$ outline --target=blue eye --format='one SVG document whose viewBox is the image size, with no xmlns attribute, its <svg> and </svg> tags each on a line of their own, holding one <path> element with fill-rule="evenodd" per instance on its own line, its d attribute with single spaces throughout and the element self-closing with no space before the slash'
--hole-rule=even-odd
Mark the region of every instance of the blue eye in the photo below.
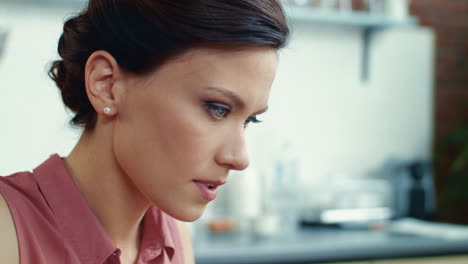
<svg viewBox="0 0 468 264">
<path fill-rule="evenodd" d="M 230 107 L 227 106 L 222 104 L 211 102 L 207 102 L 206 101 L 205 106 L 208 111 L 215 119 L 220 120 L 224 118 L 229 114 L 231 110 Z"/>
<path fill-rule="evenodd" d="M 251 116 L 253 117 L 249 117 L 244 123 L 244 128 L 246 128 L 247 127 L 249 123 L 261 123 L 262 121 L 257 119 L 255 116 Z"/>
</svg>

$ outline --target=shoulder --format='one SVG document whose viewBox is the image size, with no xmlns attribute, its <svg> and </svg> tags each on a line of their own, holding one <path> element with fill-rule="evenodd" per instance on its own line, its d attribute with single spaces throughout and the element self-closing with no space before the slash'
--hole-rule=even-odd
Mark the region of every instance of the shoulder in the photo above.
<svg viewBox="0 0 468 264">
<path fill-rule="evenodd" d="M 21 196 L 25 196 L 24 193 L 33 193 L 38 192 L 36 182 L 34 178 L 33 173 L 26 171 L 24 172 L 20 172 L 7 176 L 0 176 L 0 192 L 4 195 L 4 199 L 8 200 L 9 196 L 13 195 L 16 196 L 20 195 Z"/>
<path fill-rule="evenodd" d="M 4 177 L 0 176 L 0 193 L 4 202 L 10 210 L 10 213 L 16 221 L 17 216 L 22 216 L 22 214 L 18 214 L 19 211 L 22 211 L 36 208 L 37 209 L 41 208 L 40 203 L 42 199 L 42 194 L 36 182 L 32 173 L 28 172 L 21 172 L 8 176 Z"/>
<path fill-rule="evenodd" d="M 33 236 L 40 238 L 34 234 L 39 230 L 38 226 L 48 226 L 42 223 L 48 219 L 47 217 L 50 213 L 45 210 L 46 205 L 43 205 L 44 201 L 33 174 L 30 172 L 21 172 L 5 177 L 0 176 L 0 228 L 1 232 L 0 239 L 0 263 L 19 263 L 19 248 L 26 245 L 31 245 L 38 242 L 30 239 Z M 49 231 L 49 229 L 45 229 L 44 232 Z"/>
<path fill-rule="evenodd" d="M 19 263 L 19 257 L 18 242 L 16 234 L 16 230 L 13 221 L 11 213 L 7 203 L 4 198 L 0 191 L 0 230 L 2 230 L 2 234 L 0 237 L 0 263 Z"/>
</svg>

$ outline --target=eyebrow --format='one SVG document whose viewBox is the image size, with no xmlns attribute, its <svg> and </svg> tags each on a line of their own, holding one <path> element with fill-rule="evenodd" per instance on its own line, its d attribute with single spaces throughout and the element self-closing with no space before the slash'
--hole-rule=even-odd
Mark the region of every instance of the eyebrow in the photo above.
<svg viewBox="0 0 468 264">
<path fill-rule="evenodd" d="M 211 91 L 213 91 L 219 93 L 233 101 L 236 107 L 243 109 L 245 108 L 245 102 L 237 95 L 231 91 L 222 88 L 216 87 L 210 87 L 212 86 L 206 88 Z M 266 106 L 266 107 L 253 114 L 255 115 L 259 115 L 267 111 L 268 110 L 268 106 Z"/>
</svg>

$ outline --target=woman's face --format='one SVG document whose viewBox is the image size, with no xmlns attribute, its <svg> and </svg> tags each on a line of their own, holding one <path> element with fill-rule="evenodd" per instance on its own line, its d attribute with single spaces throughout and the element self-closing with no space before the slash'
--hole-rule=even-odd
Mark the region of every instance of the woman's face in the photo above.
<svg viewBox="0 0 468 264">
<path fill-rule="evenodd" d="M 216 196 L 216 185 L 226 182 L 229 170 L 244 170 L 249 164 L 249 159 L 246 151 L 245 126 L 256 121 L 256 115 L 266 110 L 270 91 L 277 67 L 277 55 L 275 49 L 265 48 L 255 48 L 233 51 L 202 48 L 192 50 L 166 63 L 153 72 L 144 76 L 130 76 L 115 85 L 124 94 L 117 99 L 118 113 L 114 121 L 113 147 L 116 159 L 122 169 L 130 178 L 138 189 L 148 200 L 173 217 L 185 221 L 193 221 L 200 217 L 207 203 Z"/>
</svg>

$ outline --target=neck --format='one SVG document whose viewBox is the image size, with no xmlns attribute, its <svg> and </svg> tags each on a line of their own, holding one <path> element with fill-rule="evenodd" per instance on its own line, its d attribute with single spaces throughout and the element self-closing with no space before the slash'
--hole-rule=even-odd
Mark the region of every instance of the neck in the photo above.
<svg viewBox="0 0 468 264">
<path fill-rule="evenodd" d="M 74 149 L 65 160 L 67 166 L 69 171 L 81 192 L 87 201 L 90 207 L 101 223 L 116 247 L 122 249 L 122 258 L 129 254 L 133 255 L 138 254 L 141 239 L 140 235 L 141 223 L 143 217 L 150 204 L 123 171 L 119 166 L 112 152 L 112 138 L 107 136 L 106 133 L 95 131 L 93 132 L 85 132 Z"/>
</svg>

